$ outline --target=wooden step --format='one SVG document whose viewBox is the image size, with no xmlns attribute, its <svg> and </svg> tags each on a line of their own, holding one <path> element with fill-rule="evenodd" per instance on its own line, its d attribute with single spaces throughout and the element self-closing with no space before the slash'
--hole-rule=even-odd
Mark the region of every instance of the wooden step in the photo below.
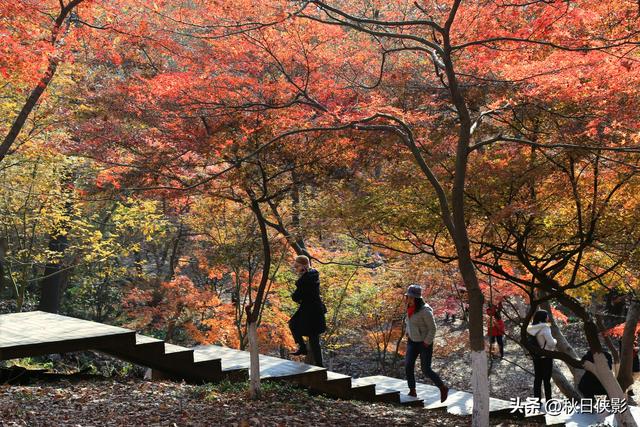
<svg viewBox="0 0 640 427">
<path fill-rule="evenodd" d="M 408 389 L 406 381 L 393 378 L 397 381 L 391 382 L 385 379 L 389 377 L 379 376 L 370 376 L 368 377 L 364 377 L 357 380 L 360 384 L 376 384 L 376 394 L 382 394 L 382 391 L 386 391 L 387 393 L 391 393 L 395 392 L 399 394 L 398 399 L 392 398 L 389 400 L 382 400 L 393 403 L 399 403 L 405 406 L 415 406 L 420 407 L 424 406 L 424 402 L 422 399 L 414 397 L 408 395 Z"/>
<path fill-rule="evenodd" d="M 367 377 L 363 378 L 352 379 L 352 387 L 355 388 L 363 386 L 374 385 L 375 393 L 373 397 L 373 401 L 379 402 L 392 403 L 400 403 L 400 391 L 385 387 L 378 384 L 370 380 L 371 379 Z"/>
<path fill-rule="evenodd" d="M 151 361 L 158 360 L 164 353 L 164 341 L 150 337 L 138 334 L 135 334 L 135 341 L 134 345 L 120 346 L 112 346 L 100 350 L 119 357 L 127 358 L 126 359 L 135 363 L 139 363 L 151 360 Z"/>
<path fill-rule="evenodd" d="M 470 393 L 462 391 L 457 391 L 451 390 L 449 393 L 449 397 L 445 403 L 447 404 L 447 412 L 451 414 L 464 416 L 471 415 L 473 411 L 473 395 Z M 511 413 L 511 406 L 508 401 L 491 398 L 489 400 L 489 410 L 492 415 L 505 415 Z"/>
<path fill-rule="evenodd" d="M 223 377 L 220 358 L 213 360 L 208 360 L 196 361 L 186 370 L 190 375 L 190 377 L 197 381 L 209 382 L 218 381 L 224 378 Z"/>
<path fill-rule="evenodd" d="M 451 389 L 447 399 L 444 403 L 440 402 L 440 392 L 438 388 L 434 386 L 420 383 L 416 384 L 417 397 L 423 400 L 425 408 L 430 409 L 445 409 L 450 413 L 456 415 L 471 415 L 473 410 L 473 397 L 471 393 Z M 405 380 L 378 375 L 376 376 L 367 377 L 368 380 L 387 388 L 396 389 L 400 390 L 404 394 L 408 393 L 408 388 Z M 490 398 L 490 411 L 493 415 L 508 414 L 511 409 L 509 402 L 498 399 Z"/>
<path fill-rule="evenodd" d="M 350 376 L 330 371 L 326 371 L 326 375 L 324 379 L 310 386 L 311 389 L 324 393 L 332 397 L 347 399 L 350 398 L 351 392 L 351 378 Z"/>
<path fill-rule="evenodd" d="M 159 355 L 164 354 L 164 341 L 152 337 L 136 334 L 136 343 L 134 349 L 136 351 L 142 352 L 146 353 L 150 355 Z"/>
<path fill-rule="evenodd" d="M 307 382 L 311 382 L 322 381 L 325 376 L 326 369 L 319 367 L 291 361 L 270 356 L 260 355 L 260 379 L 267 380 L 288 379 L 298 383 L 308 385 Z M 250 367 L 250 357 L 248 352 L 229 348 L 211 345 L 199 346 L 194 349 L 195 360 L 218 358 L 222 360 L 222 373 L 236 373 L 240 370 L 248 370 Z"/>
<path fill-rule="evenodd" d="M 227 381 L 234 382 L 241 382 L 249 380 L 249 369 L 239 368 L 228 368 L 222 370 L 222 378 Z"/>
<path fill-rule="evenodd" d="M 190 365 L 194 363 L 194 351 L 191 349 L 167 343 L 164 343 L 164 352 L 163 359 L 168 362 L 176 365 L 173 365 L 175 369 L 180 369 L 180 365 Z"/>
<path fill-rule="evenodd" d="M 106 348 L 102 348 L 99 350 L 119 358 L 144 366 L 154 369 L 162 369 L 172 365 L 169 361 L 165 359 L 165 345 L 164 341 L 151 337 L 138 334 L 135 334 L 135 341 L 134 345 L 124 346 L 110 346 Z"/>
<path fill-rule="evenodd" d="M 330 371 L 327 371 L 327 376 L 326 380 L 329 384 L 337 386 L 343 388 L 350 389 L 352 384 L 350 376 Z"/>
<path fill-rule="evenodd" d="M 424 401 L 421 399 L 411 396 L 408 395 L 401 392 L 400 395 L 400 404 L 404 406 L 417 407 L 424 407 Z"/>
<path fill-rule="evenodd" d="M 350 391 L 350 398 L 358 400 L 370 401 L 374 401 L 376 396 L 375 384 L 354 384 L 354 380 L 353 377 L 351 381 L 352 383 L 352 387 Z"/>
</svg>

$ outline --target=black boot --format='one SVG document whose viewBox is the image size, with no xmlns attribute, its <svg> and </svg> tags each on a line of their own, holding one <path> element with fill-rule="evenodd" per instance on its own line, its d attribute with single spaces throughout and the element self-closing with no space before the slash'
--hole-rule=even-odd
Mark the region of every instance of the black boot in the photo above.
<svg viewBox="0 0 640 427">
<path fill-rule="evenodd" d="M 297 351 L 289 353 L 293 356 L 307 355 L 307 351 L 306 348 L 307 347 L 299 346 Z"/>
</svg>

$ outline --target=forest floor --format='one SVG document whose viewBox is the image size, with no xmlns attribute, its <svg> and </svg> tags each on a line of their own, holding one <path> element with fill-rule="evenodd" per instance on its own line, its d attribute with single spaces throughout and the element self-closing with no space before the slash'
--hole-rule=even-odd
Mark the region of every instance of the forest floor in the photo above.
<svg viewBox="0 0 640 427">
<path fill-rule="evenodd" d="M 154 382 L 132 379 L 109 378 L 75 381 L 37 382 L 31 385 L 0 386 L 0 426 L 208 426 L 404 426 L 468 426 L 471 418 L 450 415 L 442 411 L 429 411 L 419 408 L 406 408 L 390 405 L 337 400 L 310 395 L 306 390 L 278 383 L 265 383 L 263 400 L 253 401 L 247 397 L 247 383 L 198 386 L 167 382 Z M 522 421 L 492 420 L 494 426 L 529 426 L 538 425 Z"/>
</svg>

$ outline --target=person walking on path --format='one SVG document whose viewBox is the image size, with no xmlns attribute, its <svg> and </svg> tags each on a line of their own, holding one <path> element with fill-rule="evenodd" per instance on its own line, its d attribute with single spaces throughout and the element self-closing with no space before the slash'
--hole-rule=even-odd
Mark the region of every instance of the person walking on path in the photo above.
<svg viewBox="0 0 640 427">
<path fill-rule="evenodd" d="M 318 271 L 310 267 L 310 261 L 308 257 L 302 255 L 296 257 L 293 268 L 299 277 L 295 284 L 295 290 L 291 296 L 294 301 L 300 304 L 298 309 L 290 319 L 289 326 L 295 341 L 298 346 L 297 351 L 290 353 L 295 356 L 308 354 L 304 338 L 309 337 L 309 346 L 313 357 L 313 361 L 316 366 L 323 367 L 322 354 L 320 343 L 320 335 L 326 331 L 326 321 L 325 317 L 326 309 L 320 295 L 320 284 Z"/>
<path fill-rule="evenodd" d="M 405 294 L 407 306 L 406 323 L 406 329 L 408 338 L 405 365 L 406 374 L 409 390 L 409 396 L 416 397 L 415 363 L 419 355 L 420 357 L 422 370 L 425 376 L 428 376 L 440 390 L 441 402 L 444 402 L 447 398 L 449 389 L 443 382 L 437 373 L 433 371 L 431 367 L 433 351 L 433 343 L 436 332 L 436 326 L 432 308 L 423 301 L 422 296 L 422 289 L 420 285 L 414 284 L 409 286 Z"/>
<path fill-rule="evenodd" d="M 556 341 L 553 337 L 548 323 L 548 313 L 544 310 L 539 310 L 534 313 L 532 324 L 527 327 L 527 332 L 530 336 L 535 338 L 533 345 L 537 342 L 537 346 L 541 349 L 550 351 L 554 351 L 556 347 Z M 545 397 L 548 402 L 551 398 L 551 380 L 553 364 L 553 359 L 549 357 L 533 354 L 534 372 L 534 397 L 541 398 L 541 387 L 544 382 Z"/>
<path fill-rule="evenodd" d="M 497 342 L 500 354 L 500 358 L 504 358 L 504 343 L 505 325 L 503 320 L 502 320 L 500 311 L 496 311 L 494 315 L 489 318 L 488 333 L 490 340 L 490 353 L 492 353 L 494 343 Z"/>
</svg>

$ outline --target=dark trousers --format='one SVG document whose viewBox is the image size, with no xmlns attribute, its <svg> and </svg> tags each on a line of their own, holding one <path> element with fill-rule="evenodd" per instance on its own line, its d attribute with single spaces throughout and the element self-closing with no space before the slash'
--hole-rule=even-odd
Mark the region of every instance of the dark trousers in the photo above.
<svg viewBox="0 0 640 427">
<path fill-rule="evenodd" d="M 500 353 L 500 356 L 503 357 L 504 355 L 504 345 L 503 336 L 501 335 L 497 336 L 491 336 L 490 339 L 490 343 L 492 344 L 497 341 Z"/>
<path fill-rule="evenodd" d="M 432 370 L 431 366 L 433 351 L 433 344 L 427 346 L 422 342 L 415 342 L 408 339 L 405 361 L 406 378 L 407 378 L 409 388 L 412 389 L 416 387 L 415 372 L 415 363 L 419 355 L 420 356 L 422 372 L 431 379 L 436 386 L 441 387 L 445 385 L 437 373 Z"/>
<path fill-rule="evenodd" d="M 315 366 L 323 367 L 323 363 L 322 352 L 320 344 L 320 337 L 319 333 L 314 335 L 309 336 L 309 349 L 311 352 Z M 297 332 L 295 327 L 290 327 L 294 340 L 298 346 L 302 349 L 306 349 L 306 344 L 303 336 Z"/>
<path fill-rule="evenodd" d="M 544 382 L 545 397 L 547 401 L 551 398 L 551 382 L 553 363 L 553 359 L 544 357 L 533 357 L 534 367 L 534 397 L 541 398 L 541 387 Z"/>
</svg>

